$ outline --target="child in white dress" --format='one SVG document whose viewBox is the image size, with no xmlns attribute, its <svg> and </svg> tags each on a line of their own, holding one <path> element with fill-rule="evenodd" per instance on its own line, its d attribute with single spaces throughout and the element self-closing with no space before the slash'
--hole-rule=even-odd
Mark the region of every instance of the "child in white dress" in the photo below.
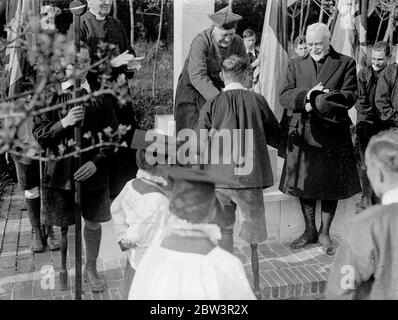
<svg viewBox="0 0 398 320">
<path fill-rule="evenodd" d="M 167 185 L 167 181 L 162 176 L 162 166 L 150 165 L 145 159 L 145 151 L 144 147 L 148 144 L 145 140 L 145 131 L 140 130 L 136 130 L 134 136 L 131 147 L 138 148 L 137 153 L 137 163 L 139 168 L 136 178 L 129 181 L 112 203 L 111 208 L 112 219 L 117 238 L 122 251 L 126 251 L 127 259 L 124 281 L 122 290 L 125 299 L 127 299 L 128 295 L 135 271 L 148 246 L 153 243 L 161 240 L 165 235 L 167 221 L 170 216 L 169 207 L 169 201 L 165 194 L 164 189 Z"/>
<path fill-rule="evenodd" d="M 223 178 L 215 175 L 209 176 L 203 171 L 177 167 L 168 169 L 170 179 L 172 183 L 170 195 L 170 210 L 176 219 L 168 222 L 166 235 L 162 242 L 152 244 L 141 261 L 134 278 L 129 295 L 129 300 L 205 300 L 209 299 L 214 300 L 225 299 L 236 300 L 256 299 L 247 278 L 242 264 L 239 259 L 217 245 L 221 235 L 219 226 L 208 223 L 214 219 L 216 212 L 216 200 L 214 186 L 216 182 L 226 182 Z"/>
</svg>

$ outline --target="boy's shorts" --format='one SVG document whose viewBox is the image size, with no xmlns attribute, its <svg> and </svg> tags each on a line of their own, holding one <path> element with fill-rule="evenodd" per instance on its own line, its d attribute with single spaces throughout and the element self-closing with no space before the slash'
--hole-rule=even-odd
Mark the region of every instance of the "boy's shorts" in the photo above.
<svg viewBox="0 0 398 320">
<path fill-rule="evenodd" d="M 253 244 L 259 243 L 265 241 L 267 237 L 263 193 L 263 189 L 261 188 L 228 189 L 216 188 L 216 196 L 219 202 L 220 206 L 217 211 L 217 216 L 214 222 L 221 228 L 225 228 L 234 224 L 236 220 L 236 209 L 238 205 L 240 209 L 240 215 L 241 227 L 239 235 L 242 239 L 248 243 Z"/>
<path fill-rule="evenodd" d="M 40 166 L 38 160 L 26 159 L 22 161 L 13 156 L 13 159 L 15 164 L 18 182 L 19 187 L 23 190 L 28 190 L 40 186 Z"/>
</svg>

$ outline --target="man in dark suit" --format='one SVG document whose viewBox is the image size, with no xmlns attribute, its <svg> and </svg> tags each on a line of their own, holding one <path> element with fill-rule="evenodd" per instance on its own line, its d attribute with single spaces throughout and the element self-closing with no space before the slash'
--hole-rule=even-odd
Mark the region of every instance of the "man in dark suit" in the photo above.
<svg viewBox="0 0 398 320">
<path fill-rule="evenodd" d="M 257 38 L 255 32 L 251 29 L 246 29 L 243 33 L 242 35 L 247 54 L 249 58 L 251 72 L 250 73 L 250 82 L 247 87 L 252 87 L 258 82 L 259 76 L 259 68 L 258 68 L 260 64 L 259 61 L 259 51 L 255 48 Z"/>
<path fill-rule="evenodd" d="M 387 65 L 390 55 L 390 46 L 385 42 L 378 42 L 373 46 L 371 54 L 371 65 L 360 70 L 358 74 L 358 85 L 359 93 L 357 102 L 355 106 L 357 113 L 357 118 L 356 129 L 357 139 L 356 143 L 360 153 L 360 177 L 363 191 L 362 196 L 361 205 L 364 209 L 373 204 L 376 204 L 378 200 L 373 191 L 367 178 L 364 166 L 364 153 L 370 138 L 374 135 L 383 130 L 385 126 L 378 116 L 375 100 L 375 95 L 377 83 L 380 75 Z"/>
<path fill-rule="evenodd" d="M 256 36 L 255 32 L 251 29 L 246 29 L 243 33 L 242 35 L 246 50 L 246 54 L 247 53 L 249 57 L 250 65 L 258 59 L 259 53 L 255 46 L 256 44 Z"/>
<path fill-rule="evenodd" d="M 291 248 L 300 248 L 310 243 L 316 243 L 318 239 L 327 254 L 334 254 L 334 246 L 329 235 L 330 228 L 337 206 L 338 200 L 348 198 L 361 191 L 351 137 L 348 111 L 355 103 L 357 96 L 356 64 L 353 59 L 338 53 L 330 46 L 330 33 L 328 27 L 320 22 L 308 27 L 306 37 L 309 54 L 291 61 L 288 67 L 285 81 L 280 92 L 280 103 L 288 112 L 290 119 L 285 161 L 280 184 L 280 190 L 286 194 L 297 196 L 300 200 L 306 226 L 303 234 L 291 244 Z M 317 200 L 321 200 L 322 214 L 322 223 L 318 233 L 315 224 L 315 209 Z M 335 101 L 331 103 L 326 103 L 327 108 L 323 110 L 323 104 L 329 99 L 328 92 Z M 316 93 L 322 99 L 314 99 Z M 317 104 L 318 100 L 324 100 L 322 104 Z"/>
</svg>

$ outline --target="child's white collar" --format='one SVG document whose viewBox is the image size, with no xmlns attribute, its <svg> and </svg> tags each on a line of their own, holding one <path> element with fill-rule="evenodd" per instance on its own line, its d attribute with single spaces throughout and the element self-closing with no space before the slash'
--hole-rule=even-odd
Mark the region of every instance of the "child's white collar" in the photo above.
<svg viewBox="0 0 398 320">
<path fill-rule="evenodd" d="M 394 203 L 398 203 L 398 188 L 397 188 L 387 191 L 382 197 L 382 205 L 389 205 Z"/>
<path fill-rule="evenodd" d="M 246 88 L 240 83 L 236 82 L 232 82 L 225 86 L 226 87 L 222 90 L 225 91 L 241 89 L 246 90 L 248 89 Z"/>
</svg>

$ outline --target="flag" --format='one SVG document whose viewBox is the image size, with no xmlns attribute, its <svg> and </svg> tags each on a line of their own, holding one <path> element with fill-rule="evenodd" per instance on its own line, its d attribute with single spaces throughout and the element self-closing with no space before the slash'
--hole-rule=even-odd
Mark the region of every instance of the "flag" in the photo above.
<svg viewBox="0 0 398 320">
<path fill-rule="evenodd" d="M 367 38 L 367 19 L 369 12 L 373 10 L 373 6 L 369 6 L 368 0 L 339 0 L 337 4 L 338 14 L 331 41 L 332 45 L 336 51 L 354 58 L 357 62 L 358 70 L 364 63 L 363 59 L 366 58 Z"/>
<path fill-rule="evenodd" d="M 5 72 L 7 73 L 8 95 L 12 96 L 23 91 L 23 84 L 29 65 L 27 57 L 27 52 L 21 46 L 24 40 L 25 42 L 26 40 L 28 48 L 35 48 L 37 41 L 37 34 L 27 27 L 28 23 L 32 21 L 33 17 L 40 17 L 40 5 L 39 0 L 7 0 L 6 24 L 8 25 L 7 38 L 7 44 L 5 62 Z"/>
<path fill-rule="evenodd" d="M 260 66 L 259 85 L 255 90 L 265 97 L 276 117 L 280 120 L 282 116 L 283 110 L 279 102 L 279 90 L 283 83 L 289 59 L 288 52 L 287 27 L 287 0 L 274 0 L 267 3 L 259 55 L 260 59 Z"/>
<path fill-rule="evenodd" d="M 367 43 L 367 18 L 369 14 L 374 9 L 373 6 L 369 6 L 368 0 L 339 0 L 337 4 L 338 13 L 336 23 L 332 35 L 331 44 L 336 51 L 343 54 L 351 57 L 355 59 L 357 63 L 357 69 L 359 70 L 362 66 L 366 65 Z M 356 122 L 356 111 L 353 107 L 349 112 L 350 117 L 354 124 Z"/>
</svg>

